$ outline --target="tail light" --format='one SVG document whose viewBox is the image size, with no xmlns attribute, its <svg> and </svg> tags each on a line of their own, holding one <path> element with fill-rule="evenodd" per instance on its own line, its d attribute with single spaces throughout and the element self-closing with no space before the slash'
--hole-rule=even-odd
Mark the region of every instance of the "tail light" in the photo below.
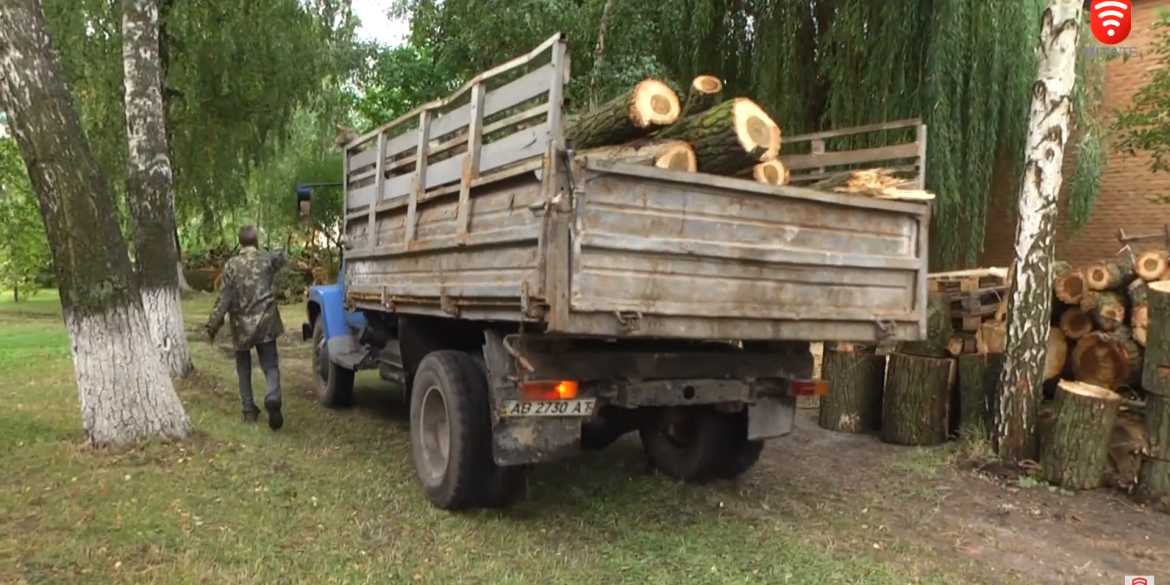
<svg viewBox="0 0 1170 585">
<path fill-rule="evenodd" d="M 828 384 L 820 380 L 790 380 L 788 386 L 788 392 L 790 396 L 822 396 L 828 394 Z"/>
<path fill-rule="evenodd" d="M 549 381 L 533 381 L 523 382 L 518 386 L 521 399 L 525 401 L 542 401 L 567 400 L 576 398 L 578 394 L 578 383 L 574 381 L 564 381 L 553 380 Z"/>
</svg>

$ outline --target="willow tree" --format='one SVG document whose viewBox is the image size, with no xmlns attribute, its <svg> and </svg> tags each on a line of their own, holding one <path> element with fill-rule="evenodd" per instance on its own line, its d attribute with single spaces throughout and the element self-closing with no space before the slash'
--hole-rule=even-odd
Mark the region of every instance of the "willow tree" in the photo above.
<svg viewBox="0 0 1170 585">
<path fill-rule="evenodd" d="M 179 439 L 191 435 L 191 424 L 160 360 L 143 358 L 156 352 L 105 178 L 91 149 L 66 87 L 63 72 L 52 43 L 40 0 L 0 0 L 0 103 L 5 107 L 37 198 L 53 255 L 66 329 L 70 337 L 84 430 L 91 446 L 116 445 L 154 436 Z"/>
<path fill-rule="evenodd" d="M 1053 291 L 1052 269 L 1058 198 L 1061 185 L 1064 147 L 1069 135 L 1079 40 L 1082 0 L 1051 0 L 1042 17 L 1038 48 L 1038 74 L 1031 93 L 1023 178 L 1021 182 L 1011 292 L 1009 297 L 1005 359 L 999 382 L 999 397 L 994 436 L 999 456 L 1008 460 L 1037 459 L 1037 424 L 1047 350 Z"/>
<path fill-rule="evenodd" d="M 175 238 L 174 187 L 167 140 L 165 116 L 161 82 L 158 33 L 159 27 L 158 0 L 124 0 L 122 20 L 126 124 L 129 149 L 127 176 L 127 199 L 133 226 L 137 275 L 148 322 L 163 361 L 172 377 L 184 377 L 193 370 L 185 335 L 180 296 L 177 243 Z"/>
</svg>

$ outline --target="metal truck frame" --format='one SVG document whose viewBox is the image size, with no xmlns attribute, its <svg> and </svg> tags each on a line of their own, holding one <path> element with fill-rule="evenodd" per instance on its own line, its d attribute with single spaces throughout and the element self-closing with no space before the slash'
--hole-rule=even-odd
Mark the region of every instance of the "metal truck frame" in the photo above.
<svg viewBox="0 0 1170 585">
<path fill-rule="evenodd" d="M 851 197 L 791 186 L 775 187 L 740 179 L 619 164 L 576 155 L 563 137 L 564 86 L 570 76 L 565 42 L 559 33 L 528 54 L 479 75 L 450 97 L 430 103 L 345 145 L 343 267 L 337 283 L 310 289 L 303 337 L 313 342 L 315 376 L 321 401 L 332 408 L 351 404 L 355 371 L 376 368 L 384 379 L 400 383 L 410 404 L 412 454 L 421 486 L 432 504 L 444 509 L 505 506 L 524 496 L 528 466 L 607 446 L 627 432 L 639 431 L 649 461 L 672 477 L 693 481 L 735 477 L 750 469 L 766 440 L 792 432 L 797 396 L 823 394 L 826 386 L 813 378 L 809 341 L 919 339 L 924 337 L 929 205 Z M 843 132 L 789 138 L 786 143 L 811 141 L 812 151 L 787 159 L 795 180 L 829 174 L 837 167 L 885 161 L 923 170 L 925 128 L 917 120 L 861 129 L 918 128 L 915 142 L 862 151 L 824 153 L 824 141 Z"/>
</svg>

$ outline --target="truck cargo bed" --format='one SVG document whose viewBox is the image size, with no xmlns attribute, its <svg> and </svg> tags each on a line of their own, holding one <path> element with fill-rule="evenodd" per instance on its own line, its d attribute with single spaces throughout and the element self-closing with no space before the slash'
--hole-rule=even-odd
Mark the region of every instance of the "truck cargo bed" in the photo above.
<svg viewBox="0 0 1170 585">
<path fill-rule="evenodd" d="M 396 121 L 346 146 L 347 193 L 345 290 L 348 301 L 359 308 L 482 320 L 527 321 L 550 333 L 613 337 L 664 337 L 685 339 L 830 340 L 920 339 L 924 335 L 929 205 L 833 194 L 800 187 L 764 185 L 748 180 L 573 157 L 561 140 L 561 88 L 567 76 L 563 42 L 556 36 L 536 51 L 471 81 L 469 103 L 435 118 L 438 109 L 454 105 L 457 95 L 417 111 L 418 129 L 391 136 Z M 538 52 L 552 50 L 552 63 L 488 92 L 487 77 L 531 61 Z M 517 120 L 530 120 L 526 126 L 494 142 L 480 142 L 479 137 Z M 428 166 L 426 158 L 455 144 L 467 149 Z M 445 140 L 430 130 L 436 127 L 465 137 Z M 511 117 L 492 123 L 476 116 L 486 113 Z M 392 167 L 414 169 L 414 175 L 390 172 Z M 530 108 L 521 104 L 535 98 L 543 101 Z"/>
</svg>

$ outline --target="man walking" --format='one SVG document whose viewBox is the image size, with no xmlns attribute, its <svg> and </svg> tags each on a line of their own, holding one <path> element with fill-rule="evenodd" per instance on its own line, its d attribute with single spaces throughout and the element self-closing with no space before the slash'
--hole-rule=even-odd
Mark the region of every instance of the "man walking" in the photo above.
<svg viewBox="0 0 1170 585">
<path fill-rule="evenodd" d="M 240 254 L 228 260 L 224 269 L 224 284 L 205 329 L 213 342 L 227 314 L 230 318 L 244 422 L 256 423 L 259 411 L 253 399 L 251 350 L 254 346 L 267 383 L 267 393 L 264 400 L 265 409 L 268 413 L 268 425 L 275 431 L 283 426 L 281 407 L 282 400 L 276 341 L 284 330 L 274 293 L 274 276 L 287 262 L 286 252 L 263 252 L 258 249 L 259 229 L 253 225 L 245 225 L 239 229 Z"/>
</svg>

